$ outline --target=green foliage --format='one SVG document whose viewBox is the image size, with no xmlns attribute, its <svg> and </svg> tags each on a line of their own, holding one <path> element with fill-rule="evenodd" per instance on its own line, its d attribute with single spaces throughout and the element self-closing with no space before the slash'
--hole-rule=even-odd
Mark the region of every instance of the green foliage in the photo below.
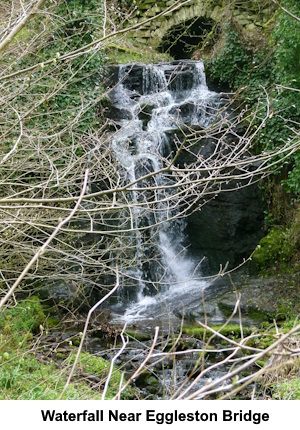
<svg viewBox="0 0 300 430">
<path fill-rule="evenodd" d="M 225 43 L 222 52 L 214 59 L 206 63 L 207 72 L 212 80 L 216 81 L 220 85 L 224 84 L 232 90 L 238 89 L 243 82 L 251 67 L 251 53 L 250 48 L 244 46 L 238 34 L 237 30 L 227 25 L 224 30 L 225 32 Z"/>
<path fill-rule="evenodd" d="M 39 47 L 35 48 L 34 54 L 23 55 L 20 60 L 15 62 L 11 59 L 13 71 L 27 68 L 39 63 L 40 67 L 36 69 L 34 74 L 26 78 L 27 83 L 25 92 L 23 82 L 16 81 L 15 91 L 18 95 L 15 100 L 16 104 L 21 107 L 26 105 L 34 100 L 38 106 L 29 118 L 25 120 L 25 124 L 32 130 L 41 129 L 48 133 L 53 133 L 68 127 L 73 120 L 76 127 L 81 133 L 89 130 L 93 125 L 97 125 L 96 105 L 93 103 L 103 90 L 101 86 L 101 77 L 103 73 L 103 52 L 98 50 L 92 53 L 87 52 L 71 59 L 61 62 L 60 57 L 88 45 L 100 36 L 102 21 L 102 1 L 89 1 L 79 0 L 67 1 L 58 2 L 55 12 L 59 18 L 59 22 L 46 22 L 47 32 L 43 39 L 44 43 Z M 34 27 L 26 30 L 29 40 L 34 36 Z M 70 145 L 71 141 L 65 135 L 66 145 Z M 82 110 L 84 104 L 86 109 Z"/>
<path fill-rule="evenodd" d="M 98 35 L 102 22 L 102 2 L 94 0 L 92 1 L 77 0 L 67 3 L 63 2 L 59 4 L 58 10 L 58 14 L 65 18 L 65 24 L 56 29 L 53 35 L 53 41 L 40 53 L 41 57 L 41 62 L 49 59 L 58 57 L 63 54 L 74 51 L 79 47 L 90 44 Z M 78 112 L 81 107 L 83 99 L 85 104 L 94 100 L 99 96 L 102 90 L 100 77 L 103 72 L 103 56 L 100 52 L 93 55 L 87 54 L 73 59 L 71 68 L 65 68 L 63 72 L 65 75 L 64 81 L 67 83 L 51 101 L 51 106 L 47 105 L 47 113 L 50 109 L 55 111 L 61 110 L 65 113 L 67 122 L 72 120 Z M 80 117 L 80 128 L 84 131 L 97 123 L 96 106 L 92 105 L 90 110 Z"/>
<path fill-rule="evenodd" d="M 234 91 L 244 88 L 240 95 L 240 100 L 249 108 L 253 108 L 256 117 L 252 127 L 258 127 L 261 121 L 269 110 L 269 117 L 264 128 L 257 133 L 256 144 L 258 152 L 265 150 L 270 151 L 281 146 L 290 140 L 300 138 L 295 134 L 299 128 L 300 114 L 300 99 L 298 90 L 300 85 L 300 22 L 278 9 L 275 28 L 272 32 L 269 47 L 263 48 L 259 47 L 255 48 L 249 46 L 240 36 L 238 31 L 234 27 L 226 26 L 225 31 L 225 42 L 223 50 L 216 58 L 207 62 L 207 72 L 213 81 L 221 87 L 225 86 Z M 299 152 L 290 157 L 282 167 L 280 173 L 283 178 L 282 182 L 295 200 L 299 194 L 300 186 L 300 159 Z M 299 2 L 292 0 L 283 3 L 295 16 L 300 16 L 300 7 Z"/>
<path fill-rule="evenodd" d="M 282 181 L 282 182 L 286 187 L 288 193 L 293 194 L 296 196 L 300 194 L 300 156 L 299 152 L 293 156 L 293 160 L 294 164 L 292 169 L 288 173 L 288 177 L 287 179 Z"/>
<path fill-rule="evenodd" d="M 300 23 L 288 14 L 280 10 L 278 13 L 279 17 L 278 22 L 273 32 L 273 36 L 276 47 L 275 53 L 276 63 L 276 73 L 277 77 L 281 82 L 289 85 L 294 83 L 294 88 L 299 88 L 300 80 Z M 298 0 L 285 0 L 280 3 L 295 16 L 300 16 L 300 5 Z"/>
<path fill-rule="evenodd" d="M 276 270 L 280 269 L 282 272 L 289 271 L 292 269 L 290 264 L 292 259 L 299 250 L 299 239 L 295 236 L 294 225 L 291 229 L 273 228 L 270 231 L 265 237 L 261 239 L 260 243 L 253 255 L 253 259 L 259 271 L 264 272 L 271 270 Z M 297 266 L 293 269 L 297 270 Z"/>
<path fill-rule="evenodd" d="M 29 400 L 51 400 L 58 399 L 64 387 L 70 370 L 69 366 L 63 367 L 58 363 L 53 362 L 45 363 L 38 358 L 43 356 L 44 348 L 39 348 L 38 336 L 34 337 L 34 333 L 46 332 L 45 317 L 41 304 L 35 296 L 18 303 L 14 308 L 7 308 L 0 317 L 0 400 L 16 399 Z M 88 353 L 82 353 L 72 382 L 67 389 L 63 398 L 72 400 L 87 399 L 101 399 L 101 392 L 94 390 L 80 377 L 81 373 L 94 375 L 102 379 L 104 384 L 111 364 L 100 357 L 92 356 Z M 110 381 L 107 398 L 111 398 L 118 392 L 121 378 L 121 372 L 115 368 Z M 132 388 L 124 390 L 124 398 L 132 398 L 134 394 Z M 74 361 L 76 352 L 72 352 L 65 361 L 68 365 Z"/>
<path fill-rule="evenodd" d="M 281 11 L 279 15 L 278 23 L 273 31 L 273 35 L 275 46 L 275 74 L 277 83 L 285 87 L 299 90 L 300 86 L 300 22 L 289 15 Z M 287 112 L 297 128 L 295 123 L 300 121 L 300 99 L 299 92 L 283 88 L 279 97 L 281 111 Z M 289 171 L 287 179 L 282 182 L 287 186 L 287 191 L 299 196 L 300 188 L 300 157 L 299 152 L 291 159 L 292 167 Z M 296 16 L 300 17 L 300 3 L 296 0 L 285 0 L 281 4 Z M 285 127 L 283 127 L 284 135 L 291 134 Z"/>
<path fill-rule="evenodd" d="M 272 384 L 272 396 L 274 399 L 281 400 L 299 400 L 300 398 L 300 377 L 294 377 L 278 381 L 277 383 Z M 299 367 L 299 362 L 298 365 Z"/>
</svg>

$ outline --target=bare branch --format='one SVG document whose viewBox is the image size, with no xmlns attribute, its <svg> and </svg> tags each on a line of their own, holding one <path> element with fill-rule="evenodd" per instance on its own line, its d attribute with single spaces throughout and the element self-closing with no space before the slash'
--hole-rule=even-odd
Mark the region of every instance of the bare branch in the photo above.
<svg viewBox="0 0 300 430">
<path fill-rule="evenodd" d="M 46 0 L 39 0 L 37 4 L 34 6 L 32 10 L 25 14 L 25 16 L 13 29 L 10 33 L 0 44 L 0 55 L 12 41 L 16 36 L 25 26 L 31 18 L 33 18 L 44 5 L 46 2 Z"/>
<path fill-rule="evenodd" d="M 15 282 L 4 297 L 0 300 L 0 310 L 23 280 L 27 274 L 40 257 L 45 251 L 55 237 L 60 231 L 62 227 L 70 221 L 76 212 L 79 206 L 86 191 L 87 186 L 88 182 L 89 170 L 86 170 L 85 175 L 84 181 L 81 193 L 76 204 L 70 214 L 63 220 L 59 223 L 53 232 L 46 241 L 35 254 L 34 256 L 26 266 Z"/>
</svg>

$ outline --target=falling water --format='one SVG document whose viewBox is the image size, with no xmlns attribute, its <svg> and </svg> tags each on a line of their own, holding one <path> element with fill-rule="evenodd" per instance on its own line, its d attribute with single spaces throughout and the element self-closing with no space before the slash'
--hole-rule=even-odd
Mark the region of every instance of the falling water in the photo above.
<svg viewBox="0 0 300 430">
<path fill-rule="evenodd" d="M 168 132 L 187 126 L 208 127 L 213 120 L 220 103 L 219 96 L 207 88 L 203 63 L 190 61 L 185 63 L 162 63 L 154 65 L 124 65 L 119 68 L 119 83 L 111 93 L 111 101 L 120 113 L 118 120 L 118 131 L 114 133 L 111 143 L 112 150 L 127 183 L 134 183 L 131 187 L 131 225 L 132 235 L 131 239 L 135 249 L 134 268 L 127 269 L 125 275 L 135 279 L 137 292 L 125 308 L 122 299 L 113 309 L 116 320 L 130 322 L 142 319 L 158 318 L 164 305 L 171 313 L 179 307 L 191 307 L 196 293 L 201 297 L 201 292 L 207 284 L 199 279 L 201 275 L 195 261 L 188 256 L 184 248 L 184 220 L 167 221 L 171 218 L 176 218 L 176 209 L 164 205 L 164 196 L 169 192 L 164 189 L 169 180 L 164 174 L 155 174 L 150 181 L 157 187 L 156 194 L 157 204 L 152 211 L 146 206 L 149 193 L 138 190 L 146 183 L 137 180 L 150 172 L 157 172 L 163 167 L 161 154 L 166 153 L 170 147 Z M 146 270 L 144 262 L 147 258 L 147 247 L 141 227 L 141 220 L 145 226 L 156 225 L 150 231 L 154 244 L 156 257 L 151 259 L 151 268 Z"/>
</svg>

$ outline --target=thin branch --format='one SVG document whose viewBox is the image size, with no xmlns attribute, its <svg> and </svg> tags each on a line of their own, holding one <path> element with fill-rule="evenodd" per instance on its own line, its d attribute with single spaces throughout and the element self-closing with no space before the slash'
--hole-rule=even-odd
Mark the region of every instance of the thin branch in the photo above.
<svg viewBox="0 0 300 430">
<path fill-rule="evenodd" d="M 60 231 L 63 226 L 70 221 L 76 212 L 81 202 L 86 191 L 88 182 L 89 170 L 87 169 L 85 173 L 84 181 L 80 196 L 79 196 L 78 200 L 70 214 L 66 218 L 60 222 L 52 233 L 46 241 L 35 254 L 34 256 L 26 266 L 13 285 L 2 300 L 0 302 L 0 310 L 23 280 L 32 267 L 37 262 L 39 258 L 45 251 L 55 237 Z"/>
<path fill-rule="evenodd" d="M 287 14 L 291 17 L 299 22 L 300 22 L 300 17 L 299 17 L 295 15 L 287 9 L 280 4 L 278 0 L 272 0 L 273 2 L 274 3 Z"/>
<path fill-rule="evenodd" d="M 82 335 L 80 344 L 78 348 L 77 352 L 72 368 L 70 372 L 66 383 L 60 395 L 59 399 L 61 399 L 69 385 L 74 373 L 77 364 L 79 359 L 80 354 L 82 350 L 83 344 L 85 340 L 90 319 L 94 311 L 112 295 L 119 287 L 119 278 L 118 267 L 116 267 L 116 282 L 114 287 L 89 310 Z"/>
<path fill-rule="evenodd" d="M 0 43 L 0 55 L 12 41 L 16 36 L 24 27 L 31 18 L 38 13 L 39 10 L 43 7 L 46 2 L 46 0 L 39 0 L 39 1 L 33 9 L 16 25 L 9 35 Z"/>
</svg>

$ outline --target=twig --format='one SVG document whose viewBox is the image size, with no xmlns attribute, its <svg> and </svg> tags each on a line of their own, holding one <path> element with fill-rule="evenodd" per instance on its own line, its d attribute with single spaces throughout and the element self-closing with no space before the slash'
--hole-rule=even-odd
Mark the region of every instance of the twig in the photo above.
<svg viewBox="0 0 300 430">
<path fill-rule="evenodd" d="M 20 21 L 18 25 L 16 25 L 9 35 L 0 43 L 0 53 L 4 51 L 4 50 L 11 42 L 14 38 L 24 27 L 27 23 L 38 11 L 38 10 L 42 8 L 46 2 L 46 0 L 40 0 L 34 8 Z"/>
<path fill-rule="evenodd" d="M 71 220 L 73 216 L 76 212 L 82 200 L 87 188 L 89 173 L 89 169 L 87 169 L 85 173 L 84 181 L 82 189 L 78 200 L 70 214 L 66 218 L 60 222 L 52 233 L 46 241 L 35 254 L 34 256 L 26 266 L 13 285 L 2 300 L 0 302 L 0 310 L 20 284 L 34 264 L 45 251 L 55 237 L 59 232 L 63 226 Z"/>
<path fill-rule="evenodd" d="M 116 291 L 119 286 L 119 279 L 118 268 L 116 268 L 116 283 L 113 289 L 108 293 L 101 299 L 89 310 L 82 335 L 80 344 L 71 370 L 66 383 L 61 394 L 60 395 L 59 399 L 61 399 L 65 392 L 67 388 L 68 387 L 73 375 L 80 355 L 86 335 L 88 327 L 89 322 L 92 314 L 102 303 Z"/>
<path fill-rule="evenodd" d="M 126 383 L 119 391 L 114 397 L 113 400 L 116 400 L 120 395 L 127 387 L 132 381 L 135 377 L 139 375 L 141 371 L 144 367 L 147 362 L 150 358 L 151 356 L 157 341 L 159 329 L 159 327 L 155 327 L 155 333 L 153 342 L 148 354 L 146 358 L 145 359 L 134 373 Z"/>
<path fill-rule="evenodd" d="M 104 400 L 107 392 L 108 387 L 112 373 L 115 361 L 122 353 L 126 347 L 128 343 L 128 335 L 126 340 L 125 342 L 124 336 L 124 332 L 126 328 L 126 324 L 125 324 L 122 331 L 120 335 L 122 342 L 122 347 L 114 357 L 112 358 L 111 363 L 110 369 L 107 377 L 102 395 L 102 400 Z"/>
</svg>

